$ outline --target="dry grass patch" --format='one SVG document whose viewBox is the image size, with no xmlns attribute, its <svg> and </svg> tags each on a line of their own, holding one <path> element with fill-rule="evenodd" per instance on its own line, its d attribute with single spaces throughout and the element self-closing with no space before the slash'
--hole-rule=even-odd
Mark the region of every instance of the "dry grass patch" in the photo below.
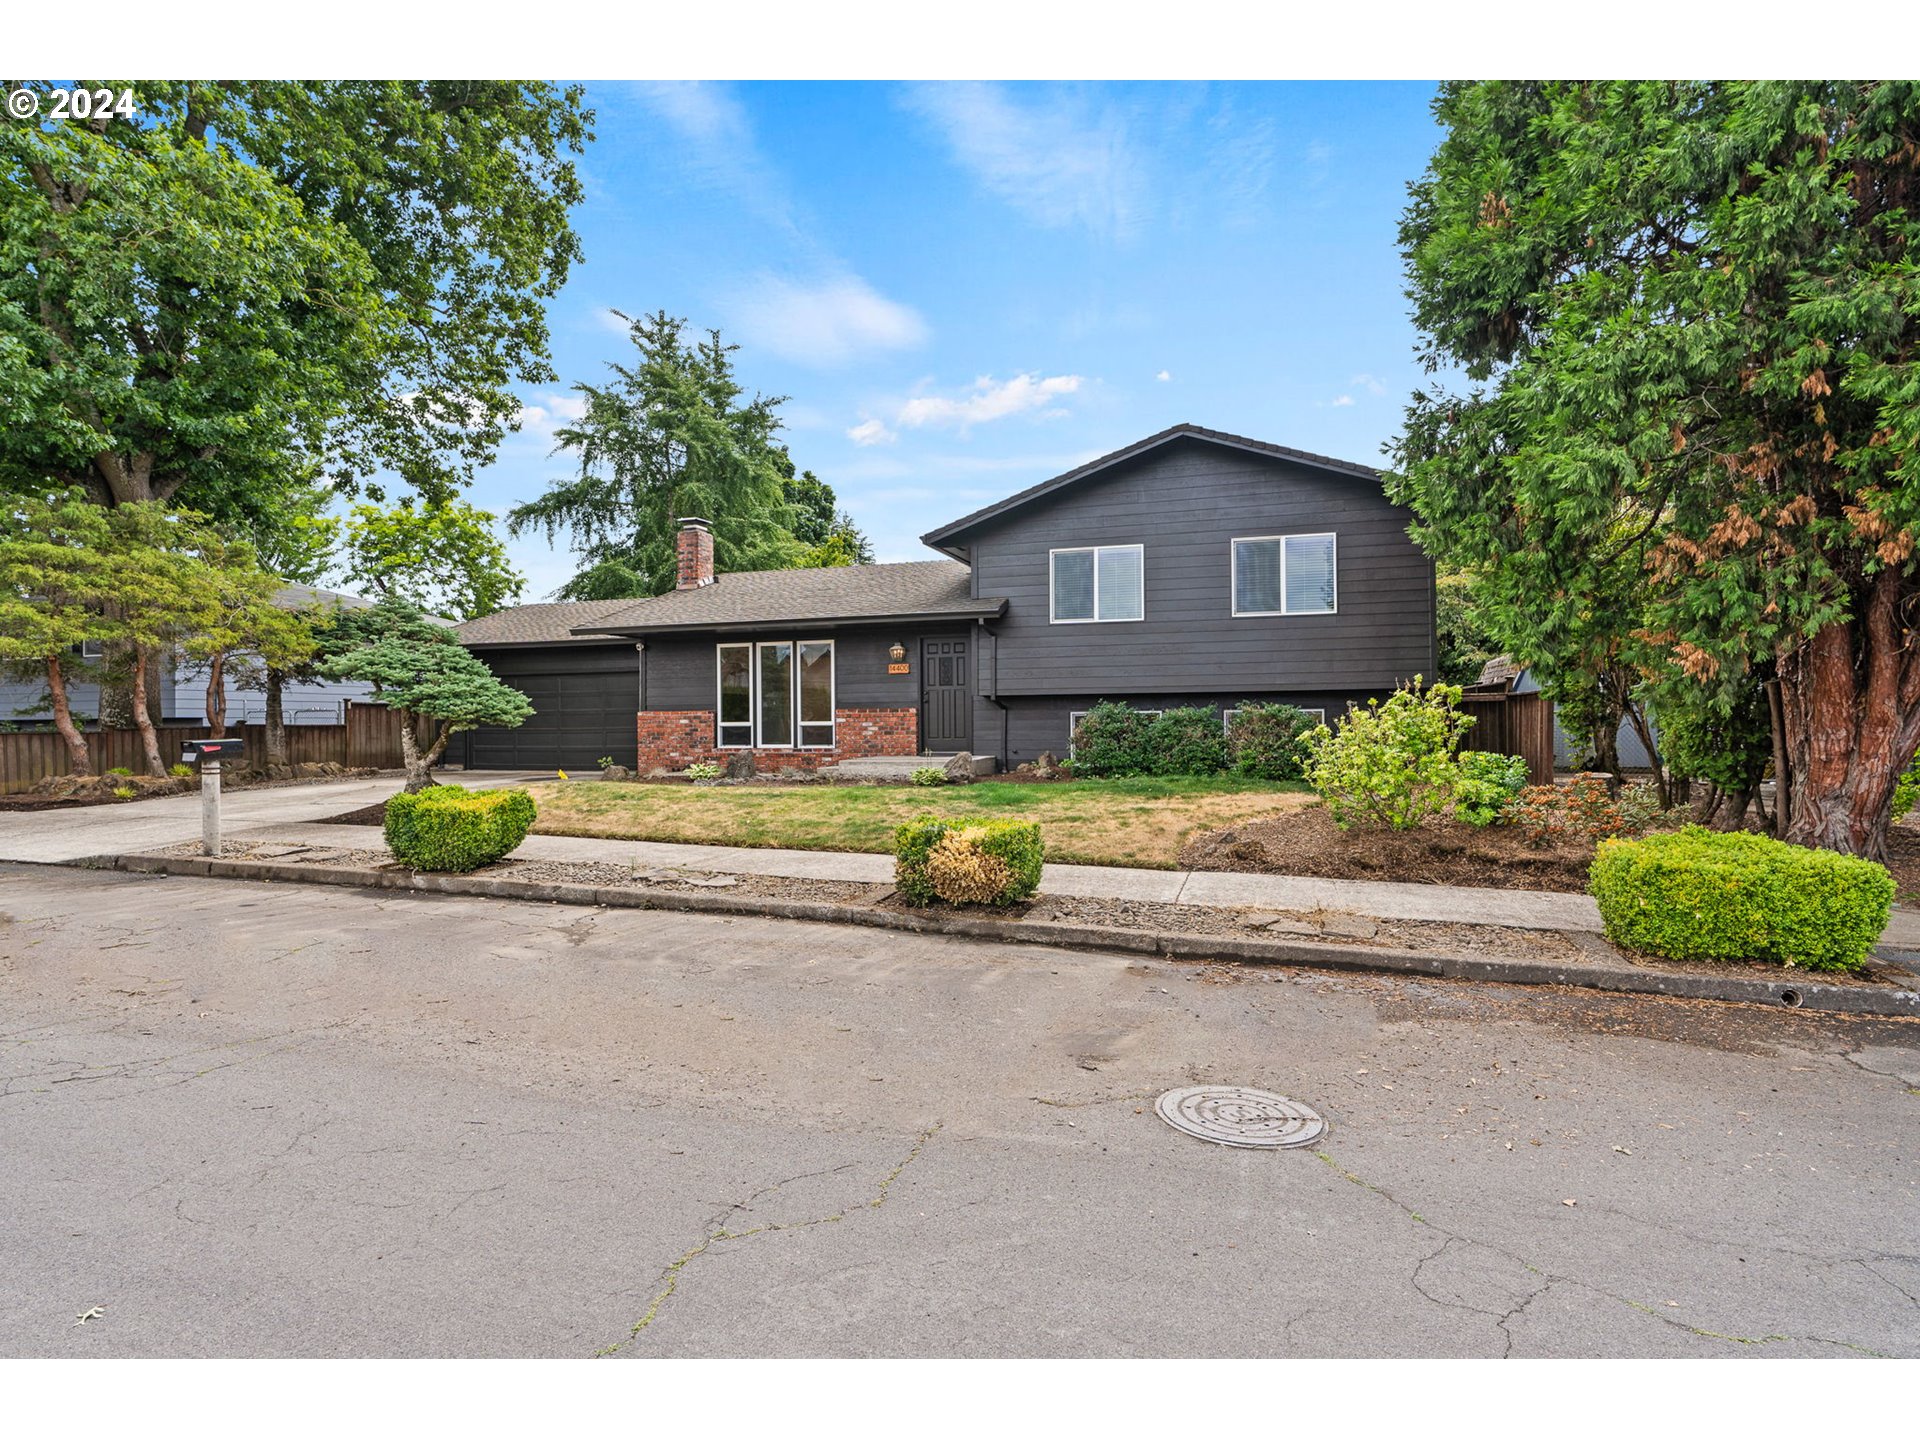
<svg viewBox="0 0 1920 1440">
<path fill-rule="evenodd" d="M 1175 869 L 1183 843 L 1192 835 L 1284 814 L 1312 799 L 1301 787 L 1213 777 L 1077 781 L 1045 785 L 986 782 L 940 789 L 877 786 L 795 785 L 694 786 L 595 782 L 557 782 L 530 786 L 539 811 L 535 833 L 701 844 L 888 853 L 895 827 L 919 814 L 932 813 L 957 820 L 1015 818 L 1041 824 L 1049 861 Z"/>
</svg>

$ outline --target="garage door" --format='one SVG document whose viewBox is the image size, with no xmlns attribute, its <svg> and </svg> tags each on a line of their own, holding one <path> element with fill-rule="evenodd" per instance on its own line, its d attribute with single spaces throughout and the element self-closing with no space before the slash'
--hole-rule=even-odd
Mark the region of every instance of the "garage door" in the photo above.
<svg viewBox="0 0 1920 1440">
<path fill-rule="evenodd" d="M 510 729 L 484 727 L 470 733 L 466 763 L 474 769 L 561 769 L 592 774 L 603 756 L 630 767 L 636 763 L 637 655 L 630 643 L 614 647 L 566 647 L 540 651 L 476 650 L 500 679 L 526 694 L 535 712 L 522 726 Z"/>
</svg>

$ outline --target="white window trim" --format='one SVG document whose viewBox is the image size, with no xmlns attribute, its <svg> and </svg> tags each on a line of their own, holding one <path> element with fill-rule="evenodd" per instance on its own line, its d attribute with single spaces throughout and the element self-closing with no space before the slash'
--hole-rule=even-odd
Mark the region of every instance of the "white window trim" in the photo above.
<svg viewBox="0 0 1920 1440">
<path fill-rule="evenodd" d="M 1286 534 L 1233 537 L 1229 543 L 1230 565 L 1230 607 L 1234 618 L 1288 616 L 1324 616 L 1338 613 L 1338 541 L 1336 532 L 1296 532 Z M 1295 538 L 1326 538 L 1333 543 L 1334 601 L 1331 609 L 1294 612 L 1286 608 L 1286 541 Z M 1279 542 L 1280 574 L 1279 594 L 1282 608 L 1275 610 L 1241 610 L 1238 606 L 1238 546 L 1243 543 L 1256 543 L 1266 541 Z"/>
<path fill-rule="evenodd" d="M 1051 624 L 1139 623 L 1145 620 L 1146 600 L 1144 553 L 1144 544 L 1117 544 L 1113 545 L 1089 545 L 1053 548 L 1049 550 L 1049 615 Z M 1140 614 L 1134 617 L 1102 619 L 1099 614 L 1099 552 L 1104 550 L 1132 550 L 1140 553 Z M 1081 618 L 1061 618 L 1056 615 L 1054 576 L 1054 557 L 1063 553 L 1088 553 L 1094 555 L 1093 572 L 1093 615 Z"/>
<path fill-rule="evenodd" d="M 837 744 L 837 644 L 831 637 L 717 642 L 715 646 L 716 675 L 714 748 L 724 750 L 833 750 Z M 791 705 L 794 741 L 788 744 L 764 744 L 760 736 L 761 694 L 759 652 L 763 646 L 781 644 L 792 646 L 791 660 L 793 679 Z M 825 645 L 829 651 L 830 719 L 823 721 L 805 721 L 801 720 L 800 649 L 806 645 Z M 723 711 L 721 652 L 729 648 L 743 648 L 749 652 L 749 721 L 724 722 L 721 718 Z M 826 744 L 801 744 L 802 725 L 813 726 L 827 725 L 832 731 L 832 737 Z M 750 741 L 744 744 L 722 742 L 721 729 L 738 727 L 743 723 L 750 729 Z"/>
</svg>

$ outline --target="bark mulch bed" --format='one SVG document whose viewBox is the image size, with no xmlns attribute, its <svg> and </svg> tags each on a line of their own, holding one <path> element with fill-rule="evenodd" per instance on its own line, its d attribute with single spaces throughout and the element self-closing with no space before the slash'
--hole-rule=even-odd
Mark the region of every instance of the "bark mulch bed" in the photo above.
<svg viewBox="0 0 1920 1440">
<path fill-rule="evenodd" d="M 1451 821 L 1431 821 L 1416 830 L 1339 829 L 1323 806 L 1312 806 L 1193 837 L 1180 851 L 1182 868 L 1354 880 L 1374 880 L 1508 889 L 1585 893 L 1595 846 L 1591 840 L 1563 838 L 1535 848 L 1514 827 L 1474 827 Z"/>
<path fill-rule="evenodd" d="M 1907 903 L 1920 903 L 1920 829 L 1909 823 L 1896 823 L 1889 828 L 1887 866 L 1896 883 L 1896 900 Z"/>
</svg>

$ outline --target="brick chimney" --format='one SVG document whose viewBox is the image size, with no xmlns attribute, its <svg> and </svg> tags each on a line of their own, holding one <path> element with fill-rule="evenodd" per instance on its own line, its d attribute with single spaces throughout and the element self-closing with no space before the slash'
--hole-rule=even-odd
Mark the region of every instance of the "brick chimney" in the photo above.
<svg viewBox="0 0 1920 1440">
<path fill-rule="evenodd" d="M 715 582 L 714 545 L 710 522 L 693 516 L 680 519 L 677 541 L 678 569 L 677 588 L 684 590 L 710 585 Z"/>
</svg>

